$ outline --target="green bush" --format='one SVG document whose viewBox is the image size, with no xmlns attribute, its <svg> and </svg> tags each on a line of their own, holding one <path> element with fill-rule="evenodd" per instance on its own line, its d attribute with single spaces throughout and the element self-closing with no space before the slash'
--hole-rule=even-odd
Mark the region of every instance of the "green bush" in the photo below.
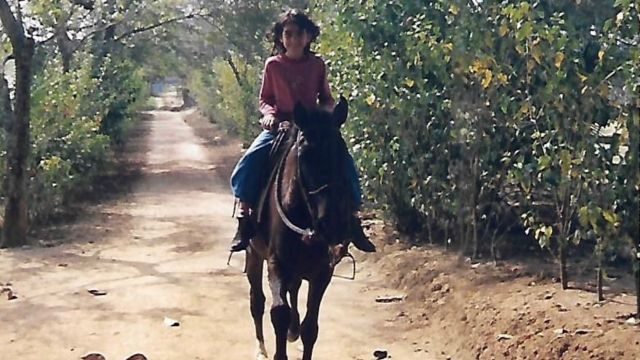
<svg viewBox="0 0 640 360">
<path fill-rule="evenodd" d="M 394 218 L 402 231 L 428 233 L 430 240 L 453 244 L 474 256 L 494 248 L 496 240 L 514 226 L 521 226 L 545 248 L 550 249 L 564 261 L 566 249 L 583 240 L 599 243 L 596 250 L 628 246 L 614 239 L 622 236 L 637 244 L 638 180 L 637 152 L 622 150 L 627 147 L 637 150 L 637 122 L 632 115 L 638 104 L 640 55 L 636 44 L 638 4 L 625 0 L 613 2 L 484 1 L 476 5 L 463 1 L 409 2 L 376 0 L 361 2 L 339 1 L 316 1 L 316 14 L 323 24 L 320 52 L 328 59 L 334 91 L 347 95 L 352 103 L 346 132 L 361 170 L 367 197 Z M 603 138 L 604 129 L 617 129 L 611 137 Z"/>
<path fill-rule="evenodd" d="M 124 136 L 132 124 L 131 122 L 136 111 L 142 109 L 146 104 L 146 100 L 149 96 L 149 89 L 143 76 L 143 70 L 137 66 L 132 61 L 125 59 L 114 59 L 110 57 L 103 64 L 97 95 L 101 95 L 100 102 L 104 107 L 104 113 L 100 123 L 100 131 L 109 137 L 113 143 L 120 147 L 123 144 Z"/>
<path fill-rule="evenodd" d="M 113 163 L 113 147 L 121 144 L 128 128 L 132 122 L 139 105 L 145 102 L 147 88 L 139 70 L 132 63 L 125 61 L 106 61 L 100 78 L 94 78 L 91 73 L 91 56 L 76 69 L 67 73 L 60 71 L 59 65 L 54 60 L 43 70 L 35 75 L 32 91 L 31 121 L 30 125 L 31 143 L 28 190 L 29 215 L 32 221 L 39 221 L 64 211 L 74 197 L 91 191 L 97 178 L 111 170 Z M 5 155 L 3 151 L 0 161 L 2 179 L 5 171 Z"/>
<path fill-rule="evenodd" d="M 200 108 L 208 118 L 232 134 L 238 135 L 246 144 L 250 143 L 260 130 L 258 123 L 259 116 L 258 105 L 258 96 L 260 84 L 260 76 L 261 66 L 251 64 L 238 57 L 233 57 L 233 61 L 239 72 L 238 78 L 226 60 L 217 60 L 213 62 L 211 72 L 207 73 L 200 71 L 193 72 L 188 80 L 188 87 L 192 92 Z"/>
</svg>

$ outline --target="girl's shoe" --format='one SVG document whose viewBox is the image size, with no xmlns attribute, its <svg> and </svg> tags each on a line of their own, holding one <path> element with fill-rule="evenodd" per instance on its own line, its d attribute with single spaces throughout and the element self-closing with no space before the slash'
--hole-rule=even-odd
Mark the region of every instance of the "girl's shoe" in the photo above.
<svg viewBox="0 0 640 360">
<path fill-rule="evenodd" d="M 364 252 L 376 252 L 376 248 L 374 244 L 370 241 L 364 232 L 362 226 L 360 218 L 355 215 L 352 220 L 351 237 L 351 241 L 354 246 L 358 249 Z"/>
<path fill-rule="evenodd" d="M 255 235 L 255 225 L 252 220 L 250 216 L 237 217 L 238 221 L 238 227 L 236 232 L 229 247 L 229 251 L 236 252 L 244 250 L 249 246 L 251 238 Z"/>
</svg>

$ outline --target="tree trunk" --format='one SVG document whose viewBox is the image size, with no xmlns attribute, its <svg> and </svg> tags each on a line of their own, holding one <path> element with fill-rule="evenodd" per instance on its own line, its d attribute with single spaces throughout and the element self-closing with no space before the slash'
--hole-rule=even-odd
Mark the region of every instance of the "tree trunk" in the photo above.
<svg viewBox="0 0 640 360">
<path fill-rule="evenodd" d="M 449 244 L 449 236 L 450 232 L 449 225 L 449 221 L 445 221 L 444 232 L 444 242 L 445 250 L 448 250 Z"/>
<path fill-rule="evenodd" d="M 636 243 L 635 263 L 636 297 L 636 319 L 640 321 L 640 241 L 637 245 Z"/>
<path fill-rule="evenodd" d="M 634 185 L 640 181 L 637 177 L 640 175 L 638 171 L 639 167 L 640 143 L 639 139 L 640 109 L 632 105 L 630 110 L 631 116 L 628 117 L 627 126 L 629 133 L 629 156 L 630 172 L 628 176 L 628 196 L 636 199 L 631 210 L 631 214 L 630 219 L 637 219 L 630 231 L 631 238 L 636 241 L 635 246 L 636 255 L 635 264 L 636 290 L 636 317 L 640 322 L 640 237 L 639 224 L 637 220 L 640 216 L 640 204 L 638 204 L 638 192 Z"/>
<path fill-rule="evenodd" d="M 64 73 L 68 73 L 71 68 L 71 64 L 73 56 L 73 50 L 71 46 L 71 41 L 68 36 L 66 30 L 66 26 L 64 23 L 57 26 L 56 31 L 56 41 L 61 58 Z"/>
<path fill-rule="evenodd" d="M 5 192 L 7 197 L 5 209 L 3 247 L 13 247 L 25 245 L 27 241 L 28 220 L 27 201 L 27 170 L 30 145 L 29 129 L 31 102 L 31 74 L 34 49 L 34 43 L 32 39 L 26 39 L 24 48 L 16 52 L 16 82 L 14 114 L 5 122 L 7 154 L 7 178 Z"/>
<path fill-rule="evenodd" d="M 565 246 L 561 244 L 559 247 L 559 251 L 560 281 L 563 290 L 566 290 L 568 287 L 568 282 L 566 264 L 566 250 Z"/>
<path fill-rule="evenodd" d="M 636 301 L 637 305 L 636 314 L 636 319 L 640 320 L 640 249 L 638 249 L 636 264 L 637 265 L 635 273 L 636 277 Z"/>
<path fill-rule="evenodd" d="M 16 69 L 16 78 L 14 107 L 5 123 L 7 156 L 5 189 L 6 197 L 3 237 L 0 247 L 14 247 L 24 245 L 27 241 L 28 219 L 26 192 L 27 184 L 27 163 L 30 147 L 30 138 L 29 134 L 32 69 L 32 62 L 35 48 L 35 44 L 33 39 L 25 35 L 23 24 L 13 14 L 6 0 L 0 0 L 0 17 L 5 31 L 10 39 L 15 57 Z"/>
<path fill-rule="evenodd" d="M 240 88 L 244 88 L 244 82 L 243 78 L 233 60 L 231 56 L 229 55 L 224 57 L 226 58 L 225 59 L 229 65 Z"/>
<path fill-rule="evenodd" d="M 13 114 L 10 97 L 9 90 L 9 86 L 4 76 L 4 74 L 0 74 L 0 126 L 4 127 L 4 125 Z"/>
<path fill-rule="evenodd" d="M 29 132 L 32 71 L 32 62 L 34 51 L 34 43 L 32 39 L 25 39 L 24 47 L 16 51 L 16 82 L 14 116 L 10 117 L 5 124 L 7 153 L 7 174 L 6 191 L 7 197 L 5 210 L 3 247 L 13 247 L 25 245 L 27 241 L 28 219 L 27 194 L 27 170 L 30 145 L 30 137 Z"/>
<path fill-rule="evenodd" d="M 604 301 L 603 288 L 603 276 L 602 267 L 602 263 L 600 260 L 600 263 L 597 269 L 597 282 L 596 280 L 597 286 L 597 293 L 598 301 Z"/>
<path fill-rule="evenodd" d="M 497 265 L 498 261 L 497 250 L 497 244 L 496 242 L 497 238 L 497 234 L 499 229 L 500 228 L 496 227 L 491 236 L 491 254 L 494 265 Z"/>
<path fill-rule="evenodd" d="M 477 216 L 478 218 L 477 210 L 479 198 L 479 191 L 478 186 L 479 180 L 478 178 L 479 156 L 476 154 L 473 161 L 473 182 L 472 191 L 473 199 L 471 213 L 472 211 L 472 225 L 471 227 L 473 243 L 473 249 L 472 258 L 477 259 L 479 255 L 479 244 L 477 224 Z"/>
<path fill-rule="evenodd" d="M 92 64 L 92 78 L 100 78 L 103 64 L 108 54 L 113 50 L 115 37 L 116 25 L 112 23 L 109 17 L 112 14 L 116 12 L 116 4 L 115 0 L 106 0 L 104 6 L 105 12 L 99 20 L 97 24 L 99 28 L 104 28 L 104 30 L 99 31 L 94 35 L 92 49 L 94 56 Z"/>
</svg>

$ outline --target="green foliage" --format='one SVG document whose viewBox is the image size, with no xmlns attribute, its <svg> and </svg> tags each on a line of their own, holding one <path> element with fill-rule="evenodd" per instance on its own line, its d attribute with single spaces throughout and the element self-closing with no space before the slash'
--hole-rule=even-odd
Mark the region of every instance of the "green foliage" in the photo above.
<svg viewBox="0 0 640 360">
<path fill-rule="evenodd" d="M 145 101 L 146 87 L 136 67 L 126 61 L 106 63 L 101 78 L 92 78 L 90 56 L 79 68 L 64 74 L 56 61 L 50 61 L 45 70 L 35 76 L 32 93 L 31 124 L 30 128 L 32 148 L 28 166 L 29 170 L 28 192 L 29 196 L 29 216 L 34 220 L 44 219 L 64 210 L 73 197 L 90 191 L 96 179 L 111 169 L 113 161 L 113 146 L 120 143 L 138 105 Z M 5 157 L 3 152 L 1 160 L 3 178 Z"/>
<path fill-rule="evenodd" d="M 638 3 L 631 1 L 604 2 L 540 1 L 484 1 L 477 6 L 465 1 L 408 2 L 372 0 L 362 2 L 338 1 L 317 1 L 316 10 L 324 25 L 321 52 L 329 61 L 335 90 L 348 96 L 352 104 L 347 131 L 369 198 L 394 216 L 402 230 L 417 231 L 426 230 L 433 240 L 450 242 L 476 254 L 518 221 L 545 248 L 560 251 L 585 239 L 597 243 L 596 250 L 626 247 L 616 238 L 627 238 L 634 244 L 638 242 L 637 219 L 638 204 L 637 127 L 632 115 L 638 105 L 639 68 L 638 53 Z M 579 222 L 579 213 L 586 212 L 599 221 Z"/>
<path fill-rule="evenodd" d="M 238 72 L 239 78 L 234 73 L 228 61 L 222 60 L 213 61 L 210 72 L 198 71 L 192 73 L 188 80 L 188 86 L 192 91 L 201 109 L 207 117 L 231 133 L 236 134 L 246 143 L 250 143 L 260 130 L 258 123 L 259 116 L 258 103 L 259 82 L 261 67 L 247 63 L 239 57 L 230 58 Z"/>
<path fill-rule="evenodd" d="M 148 87 L 143 76 L 143 71 L 140 67 L 125 59 L 114 60 L 110 57 L 103 65 L 100 81 L 99 92 L 103 106 L 105 111 L 100 123 L 100 131 L 109 137 L 114 144 L 120 146 L 123 142 L 123 138 L 131 124 L 130 120 L 133 118 L 133 113 L 143 107 L 148 96 Z"/>
</svg>

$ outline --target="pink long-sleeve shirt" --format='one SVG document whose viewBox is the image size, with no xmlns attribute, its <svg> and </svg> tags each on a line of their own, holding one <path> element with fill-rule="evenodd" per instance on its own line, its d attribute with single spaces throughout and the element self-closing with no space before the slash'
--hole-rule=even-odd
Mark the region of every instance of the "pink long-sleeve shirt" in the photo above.
<svg viewBox="0 0 640 360">
<path fill-rule="evenodd" d="M 280 120 L 290 120 L 295 104 L 299 102 L 308 109 L 314 108 L 318 106 L 333 106 L 335 102 L 332 96 L 327 78 L 326 66 L 323 59 L 312 53 L 299 60 L 292 60 L 283 55 L 272 56 L 266 60 L 264 69 L 259 101 L 259 109 L 263 116 L 273 115 Z"/>
</svg>

